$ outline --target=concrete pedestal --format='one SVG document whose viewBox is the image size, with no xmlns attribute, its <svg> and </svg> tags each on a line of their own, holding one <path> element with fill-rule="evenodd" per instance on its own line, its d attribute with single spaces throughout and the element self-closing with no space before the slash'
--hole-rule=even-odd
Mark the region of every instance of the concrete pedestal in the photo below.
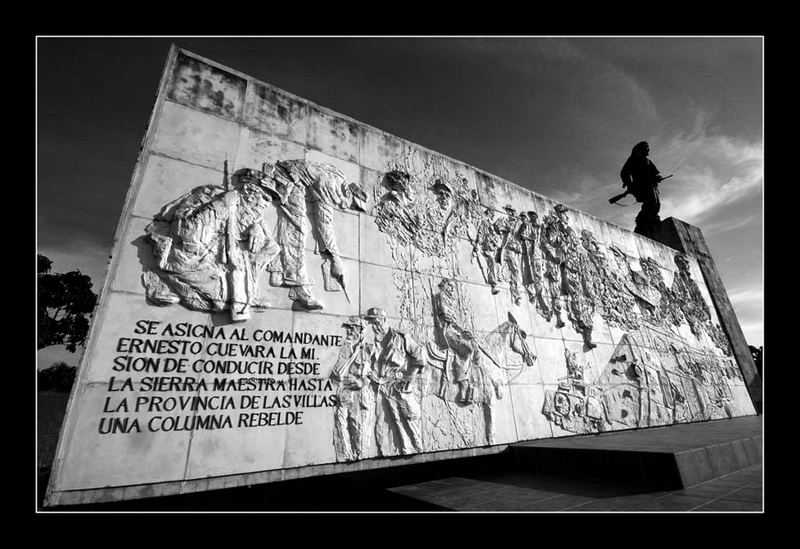
<svg viewBox="0 0 800 549">
<path fill-rule="evenodd" d="M 524 442 L 511 445 L 510 450 L 519 465 L 539 474 L 556 474 L 604 478 L 644 485 L 663 486 L 675 489 L 687 488 L 725 476 L 762 463 L 762 417 L 750 416 L 729 419 L 601 434 Z"/>
<path fill-rule="evenodd" d="M 721 324 L 730 341 L 734 356 L 741 370 L 754 406 L 760 414 L 762 410 L 762 384 L 750 351 L 733 308 L 704 238 L 700 229 L 680 220 L 670 217 L 662 222 L 653 239 L 696 258 L 715 306 Z"/>
</svg>

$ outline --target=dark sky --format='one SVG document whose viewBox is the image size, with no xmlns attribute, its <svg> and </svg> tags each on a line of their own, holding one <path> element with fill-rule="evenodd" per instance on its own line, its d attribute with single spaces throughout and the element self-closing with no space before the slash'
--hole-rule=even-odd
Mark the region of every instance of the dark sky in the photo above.
<svg viewBox="0 0 800 549">
<path fill-rule="evenodd" d="M 596 216 L 631 228 L 639 207 L 611 207 L 605 199 L 620 192 L 619 170 L 636 141 L 649 140 L 652 159 L 663 173 L 675 176 L 662 184 L 662 217 L 675 216 L 702 228 L 750 344 L 761 345 L 763 334 L 762 238 L 763 152 L 763 40 L 757 38 L 110 38 L 39 38 L 37 44 L 38 246 L 60 272 L 76 268 L 90 275 L 99 289 L 136 158 L 171 43 L 388 132 L 463 161 Z"/>
</svg>

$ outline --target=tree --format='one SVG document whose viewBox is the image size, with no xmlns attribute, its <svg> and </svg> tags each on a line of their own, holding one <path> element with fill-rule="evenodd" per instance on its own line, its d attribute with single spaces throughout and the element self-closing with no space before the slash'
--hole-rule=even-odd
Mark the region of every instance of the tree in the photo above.
<svg viewBox="0 0 800 549">
<path fill-rule="evenodd" d="M 752 354 L 753 358 L 759 377 L 764 377 L 762 376 L 763 354 L 763 345 L 757 348 L 749 344 L 749 348 Z"/>
<path fill-rule="evenodd" d="M 89 320 L 97 301 L 97 295 L 91 290 L 92 284 L 90 277 L 76 270 L 65 273 L 51 273 L 52 261 L 39 253 L 37 262 L 38 276 L 38 349 L 54 345 L 65 345 L 69 352 L 75 352 L 77 347 L 84 344 L 88 332 Z"/>
<path fill-rule="evenodd" d="M 38 371 L 38 390 L 43 391 L 69 392 L 73 384 L 77 369 L 76 367 L 70 366 L 63 362 L 58 362 L 48 368 Z"/>
</svg>

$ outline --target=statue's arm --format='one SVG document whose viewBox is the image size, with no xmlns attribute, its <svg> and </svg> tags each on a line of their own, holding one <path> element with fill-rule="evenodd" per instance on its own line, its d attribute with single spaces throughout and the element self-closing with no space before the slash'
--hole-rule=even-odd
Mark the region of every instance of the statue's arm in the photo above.
<svg viewBox="0 0 800 549">
<path fill-rule="evenodd" d="M 406 335 L 406 350 L 408 354 L 410 368 L 414 371 L 421 371 L 424 367 L 427 361 L 426 351 L 424 346 L 417 343 L 412 336 Z"/>
<path fill-rule="evenodd" d="M 620 173 L 620 177 L 623 183 L 623 187 L 627 188 L 631 184 L 632 180 L 631 175 L 631 157 L 624 164 Z"/>
<path fill-rule="evenodd" d="M 654 164 L 653 162 L 648 160 L 650 170 L 651 170 L 652 177 L 657 183 L 661 179 L 659 170 L 657 168 Z"/>
</svg>

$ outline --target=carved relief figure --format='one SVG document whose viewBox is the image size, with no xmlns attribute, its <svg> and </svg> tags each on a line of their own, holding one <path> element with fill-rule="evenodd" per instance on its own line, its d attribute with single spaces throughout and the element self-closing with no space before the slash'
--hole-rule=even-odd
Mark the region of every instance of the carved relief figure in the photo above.
<svg viewBox="0 0 800 549">
<path fill-rule="evenodd" d="M 565 349 L 564 355 L 566 363 L 567 377 L 560 380 L 556 390 L 546 390 L 542 414 L 554 424 L 565 430 L 576 433 L 601 432 L 608 430 L 611 424 L 603 389 L 587 383 L 584 376 L 584 366 L 576 353 Z"/>
<path fill-rule="evenodd" d="M 509 312 L 509 319 L 481 338 L 474 338 L 472 334 L 462 332 L 459 343 L 455 345 L 449 337 L 445 338 L 441 334 L 458 330 L 445 319 L 437 327 L 435 332 L 436 338 L 427 344 L 427 357 L 433 372 L 438 372 L 438 382 L 434 376 L 431 389 L 435 389 L 437 397 L 447 404 L 454 403 L 461 407 L 482 406 L 485 442 L 494 444 L 494 409 L 495 401 L 503 398 L 503 387 L 508 381 L 506 371 L 519 371 L 523 368 L 533 366 L 536 357 L 528 346 L 526 333 L 519 326 L 513 316 Z M 511 350 L 521 360 L 521 364 L 513 364 L 513 359 L 507 362 L 502 359 L 506 349 Z M 455 423 L 455 427 L 467 444 L 466 435 L 472 426 L 466 426 Z M 455 397 L 450 390 L 451 382 L 457 385 Z M 448 375 L 450 371 L 454 372 L 453 376 Z"/>
<path fill-rule="evenodd" d="M 584 376 L 584 371 L 583 366 L 577 358 L 577 354 L 566 349 L 565 350 L 565 354 L 568 376 L 569 379 L 583 382 Z"/>
<path fill-rule="evenodd" d="M 696 282 L 692 279 L 689 263 L 685 254 L 677 253 L 674 258 L 675 263 L 679 269 L 674 278 L 671 288 L 671 308 L 676 311 L 680 311 L 688 323 L 692 332 L 696 336 L 700 336 L 702 329 L 706 332 L 712 341 L 727 354 L 731 353 L 728 340 L 721 327 L 714 324 L 711 320 L 710 310 Z"/>
<path fill-rule="evenodd" d="M 641 272 L 632 271 L 632 278 L 634 283 L 637 302 L 645 320 L 655 325 L 665 325 L 667 317 L 666 309 L 670 307 L 670 297 L 657 263 L 651 258 L 646 258 L 639 261 Z"/>
<path fill-rule="evenodd" d="M 420 225 L 418 216 L 413 213 L 413 203 L 416 193 L 409 174 L 399 170 L 392 170 L 384 175 L 384 183 L 390 190 L 376 206 L 376 222 L 382 231 L 397 238 L 400 243 L 405 244 L 411 243 L 419 231 Z"/>
<path fill-rule="evenodd" d="M 376 416 L 376 438 L 380 455 L 384 456 L 393 454 L 392 449 L 396 445 L 403 455 L 423 451 L 421 431 L 421 408 L 419 398 L 415 391 L 418 377 L 426 364 L 425 349 L 410 336 L 388 326 L 385 311 L 379 308 L 370 308 L 364 318 L 371 325 L 374 335 L 374 351 L 371 358 L 372 364 L 369 375 L 377 387 Z"/>
<path fill-rule="evenodd" d="M 516 370 L 518 374 L 524 368 L 533 366 L 536 357 L 529 347 L 525 331 L 521 329 L 513 315 L 509 311 L 507 320 L 484 337 L 476 340 L 475 345 L 472 387 L 480 390 L 472 391 L 472 401 L 483 405 L 486 440 L 487 444 L 494 444 L 495 438 L 494 406 L 496 400 L 503 399 L 503 386 L 508 383 L 507 372 Z M 514 364 L 514 357 L 503 362 L 502 358 L 505 349 L 510 349 L 519 360 L 521 364 Z"/>
<path fill-rule="evenodd" d="M 496 259 L 502 240 L 496 229 L 496 223 L 494 220 L 494 214 L 490 208 L 486 208 L 483 217 L 479 223 L 473 249 L 473 255 L 478 261 L 479 266 L 486 281 L 491 287 L 492 294 L 500 293 L 497 285 L 500 279 L 499 272 L 499 265 Z"/>
<path fill-rule="evenodd" d="M 263 173 L 248 169 L 235 172 L 228 189 L 215 186 L 199 187 L 162 208 L 145 230 L 148 238 L 153 245 L 158 269 L 142 274 L 149 301 L 159 305 L 167 305 L 180 302 L 192 309 L 207 311 L 230 309 L 234 322 L 249 319 L 251 305 L 263 306 L 263 303 L 256 303 L 258 280 L 265 267 L 279 253 L 280 248 L 271 236 L 265 218 L 266 209 L 273 198 L 277 197 L 276 189 Z"/>
<path fill-rule="evenodd" d="M 275 190 L 268 180 L 262 181 L 264 174 L 253 170 L 245 169 L 237 172 L 242 185 L 238 191 L 227 191 L 224 195 L 230 216 L 226 225 L 226 247 L 228 262 L 231 298 L 231 314 L 234 321 L 245 320 L 250 317 L 249 308 L 257 292 L 260 275 L 268 264 L 279 252 L 279 246 L 272 237 L 266 223 L 266 212 L 271 200 L 275 195 Z"/>
<path fill-rule="evenodd" d="M 567 319 L 583 339 L 584 352 L 597 346 L 593 339 L 595 313 L 609 325 L 627 331 L 600 380 L 585 380 L 581 353 L 565 353 L 568 376 L 547 397 L 543 412 L 550 420 L 573 433 L 598 432 L 622 426 L 659 425 L 685 417 L 708 417 L 708 410 L 723 409 L 708 403 L 722 402 L 724 389 L 715 378 L 697 373 L 693 379 L 677 372 L 668 353 L 669 329 L 677 336 L 677 328 L 688 321 L 695 335 L 705 331 L 714 342 L 714 325 L 688 268 L 680 268 L 670 289 L 665 284 L 661 269 L 653 259 L 630 258 L 614 244 L 602 245 L 589 229 L 576 234 L 570 223 L 567 206 L 556 205 L 540 222 L 536 212 L 518 213 L 509 205 L 505 215 L 496 216 L 491 209 L 482 207 L 473 191 L 471 198 L 452 178 L 435 173 L 430 176 L 432 194 L 418 200 L 413 190 L 423 177 L 398 169 L 386 173 L 385 182 L 390 190 L 377 207 L 376 222 L 381 231 L 393 237 L 389 242 L 407 244 L 408 253 L 392 254 L 400 273 L 417 271 L 441 277 L 437 289 L 426 296 L 415 286 L 400 293 L 400 312 L 413 324 L 418 313 L 431 311 L 435 321 L 432 334 L 416 324 L 412 327 L 417 341 L 426 341 L 431 380 L 423 399 L 432 449 L 472 444 L 479 433 L 472 427 L 480 424 L 473 412 L 484 407 L 486 440 L 494 440 L 492 408 L 502 386 L 515 380 L 509 360 L 516 356 L 531 356 L 515 322 L 508 322 L 484 338 L 472 336 L 473 312 L 459 302 L 458 250 L 454 237 L 467 237 L 472 245 L 471 259 L 476 260 L 492 294 L 499 293 L 499 283 L 507 280 L 513 303 L 521 305 L 521 285 L 534 308 L 530 310 L 563 328 Z M 509 345 L 515 351 L 498 360 Z M 633 348 L 648 350 L 634 355 Z"/>
<path fill-rule="evenodd" d="M 587 432 L 584 414 L 585 398 L 581 391 L 583 388 L 566 381 L 561 381 L 555 391 L 546 390 L 542 414 L 555 425 L 567 431 L 581 434 Z"/>
<path fill-rule="evenodd" d="M 331 379 L 338 383 L 337 402 L 334 414 L 335 438 L 335 448 L 338 461 L 360 460 L 369 444 L 370 430 L 366 425 L 366 419 L 375 404 L 374 390 L 370 381 L 370 350 L 367 346 L 364 321 L 360 317 L 356 316 L 348 319 L 343 325 L 347 331 L 339 355 L 330 375 Z"/>
<path fill-rule="evenodd" d="M 457 214 L 454 201 L 452 188 L 444 178 L 437 178 L 431 188 L 436 197 L 436 208 L 428 212 L 428 221 L 427 225 L 431 228 L 439 229 L 441 233 L 443 245 L 447 243 L 446 235 L 451 224 Z"/>
<path fill-rule="evenodd" d="M 725 378 L 727 369 L 725 360 L 714 354 L 699 354 L 673 342 L 667 342 L 668 334 L 660 334 L 651 328 L 644 327 L 645 334 L 639 334 L 639 339 L 662 349 L 634 346 L 629 333 L 623 336 L 603 372 L 591 383 L 578 378 L 583 375 L 583 368 L 574 353 L 565 352 L 568 374 L 556 390 L 547 392 L 542 412 L 555 425 L 574 433 L 599 432 L 613 428 L 650 427 L 678 422 L 701 421 L 734 416 L 732 392 Z"/>
<path fill-rule="evenodd" d="M 324 306 L 314 296 L 311 290 L 313 284 L 306 271 L 305 248 L 308 232 L 307 212 L 311 214 L 316 241 L 324 261 L 323 272 L 327 291 L 345 290 L 345 275 L 339 254 L 333 222 L 333 205 L 345 209 L 350 208 L 354 201 L 353 185 L 348 186 L 341 171 L 332 165 L 311 163 L 304 160 L 278 161 L 275 165 L 263 167 L 267 176 L 274 180 L 280 193 L 277 239 L 281 246 L 281 254 L 271 267 L 272 273 L 271 284 L 290 287 L 289 297 L 308 309 L 320 309 Z M 356 192 L 356 200 L 362 197 Z"/>
<path fill-rule="evenodd" d="M 210 185 L 197 188 L 162 208 L 145 230 L 157 260 L 157 269 L 143 273 L 142 279 L 150 302 L 160 305 L 181 303 L 192 309 L 206 311 L 230 310 L 233 321 L 243 321 L 250 317 L 251 308 L 264 308 L 267 304 L 257 297 L 259 279 L 264 269 L 271 272 L 270 284 L 290 287 L 290 297 L 308 309 L 323 308 L 311 292 L 312 283 L 306 271 L 304 247 L 308 230 L 306 212 L 310 213 L 320 254 L 324 257 L 323 274 L 327 291 L 345 290 L 345 275 L 336 241 L 332 207 L 363 209 L 365 194 L 355 183 L 347 185 L 343 174 L 334 166 L 297 160 L 262 166 L 262 171 L 245 168 L 237 171 L 229 182 L 225 162 L 225 186 Z M 267 210 L 273 201 L 279 210 L 278 235 L 274 239 L 267 223 Z"/>
<path fill-rule="evenodd" d="M 581 334 L 585 345 L 589 348 L 593 348 L 597 345 L 592 341 L 593 319 L 595 308 L 595 298 L 589 266 L 591 264 L 587 259 L 587 255 L 583 248 L 576 245 L 571 248 L 573 253 L 567 254 L 562 265 L 562 291 L 568 298 L 568 316 L 577 332 Z"/>
<path fill-rule="evenodd" d="M 526 341 L 527 336 L 509 312 L 509 320 L 481 338 L 476 338 L 471 329 L 471 322 L 467 315 L 455 281 L 444 277 L 439 283 L 435 292 L 432 287 L 430 293 L 434 318 L 433 340 L 427 342 L 427 360 L 432 367 L 430 388 L 449 407 L 451 402 L 459 407 L 482 406 L 485 441 L 492 445 L 494 438 L 494 401 L 503 398 L 503 387 L 507 382 L 506 371 L 532 366 L 535 358 Z M 460 433 L 465 444 L 470 444 L 470 436 L 476 436 L 468 425 L 462 425 L 456 420 L 454 428 Z M 522 364 L 512 365 L 504 359 L 506 348 L 521 356 Z"/>
<path fill-rule="evenodd" d="M 581 243 L 586 252 L 584 266 L 585 277 L 589 280 L 596 309 L 607 322 L 612 325 L 632 330 L 637 328 L 640 323 L 637 317 L 634 300 L 628 287 L 630 283 L 628 278 L 629 268 L 623 252 L 615 247 L 611 247 L 611 262 L 591 231 L 584 229 L 581 233 Z"/>
<path fill-rule="evenodd" d="M 607 431 L 611 423 L 608 417 L 608 411 L 603 396 L 603 391 L 600 387 L 594 386 L 587 387 L 586 406 L 586 421 L 589 432 L 602 432 Z"/>
<path fill-rule="evenodd" d="M 449 255 L 459 236 L 467 236 L 467 227 L 474 205 L 465 195 L 462 187 L 467 184 L 463 179 L 459 182 L 450 181 L 444 176 L 438 177 L 430 187 L 432 196 L 418 196 L 416 188 L 421 182 L 415 181 L 409 173 L 396 169 L 386 173 L 383 178 L 383 184 L 391 190 L 381 198 L 376 207 L 376 223 L 381 231 L 396 238 L 400 244 L 409 244 L 427 256 L 441 258 Z"/>
<path fill-rule="evenodd" d="M 520 281 L 520 259 L 522 248 L 518 235 L 522 221 L 517 217 L 515 209 L 509 204 L 504 207 L 507 213 L 507 217 L 500 217 L 495 223 L 495 232 L 500 236 L 500 242 L 495 260 L 503 269 L 509 283 L 509 289 L 514 303 L 518 305 L 522 302 L 519 289 Z"/>
<path fill-rule="evenodd" d="M 456 237 L 465 237 L 474 242 L 474 236 L 469 234 L 469 229 L 481 215 L 482 210 L 477 197 L 477 193 L 473 188 L 468 195 L 455 191 L 450 184 L 438 179 L 439 185 L 434 184 L 434 189 L 437 193 L 437 201 L 440 208 L 448 212 L 441 229 L 442 239 L 445 248 L 451 247 Z M 467 187 L 467 179 L 461 178 L 460 182 L 462 191 Z"/>
<path fill-rule="evenodd" d="M 457 401 L 468 403 L 472 401 L 473 389 L 470 384 L 470 376 L 474 360 L 477 360 L 472 333 L 464 327 L 459 308 L 459 301 L 452 279 L 442 279 L 438 286 L 439 290 L 433 297 L 433 304 L 436 341 L 439 345 L 440 349 L 444 349 L 447 357 L 443 374 L 443 381 L 448 378 L 448 365 L 452 365 L 454 380 L 458 386 Z"/>
<path fill-rule="evenodd" d="M 544 276 L 550 299 L 549 307 L 543 310 L 543 315 L 548 322 L 555 313 L 557 329 L 565 326 L 562 315 L 561 295 L 562 291 L 561 276 L 561 266 L 568 251 L 570 227 L 564 223 L 562 228 L 559 205 L 557 205 L 555 211 L 548 213 L 543 220 L 541 245 L 545 262 L 545 271 Z"/>
<path fill-rule="evenodd" d="M 522 249 L 521 257 L 522 267 L 522 283 L 527 293 L 530 302 L 535 304 L 538 310 L 545 314 L 549 310 L 544 293 L 544 283 L 543 279 L 544 265 L 541 248 L 541 225 L 538 220 L 538 214 L 531 210 L 527 214 L 520 212 L 521 224 L 518 235 Z"/>
</svg>

